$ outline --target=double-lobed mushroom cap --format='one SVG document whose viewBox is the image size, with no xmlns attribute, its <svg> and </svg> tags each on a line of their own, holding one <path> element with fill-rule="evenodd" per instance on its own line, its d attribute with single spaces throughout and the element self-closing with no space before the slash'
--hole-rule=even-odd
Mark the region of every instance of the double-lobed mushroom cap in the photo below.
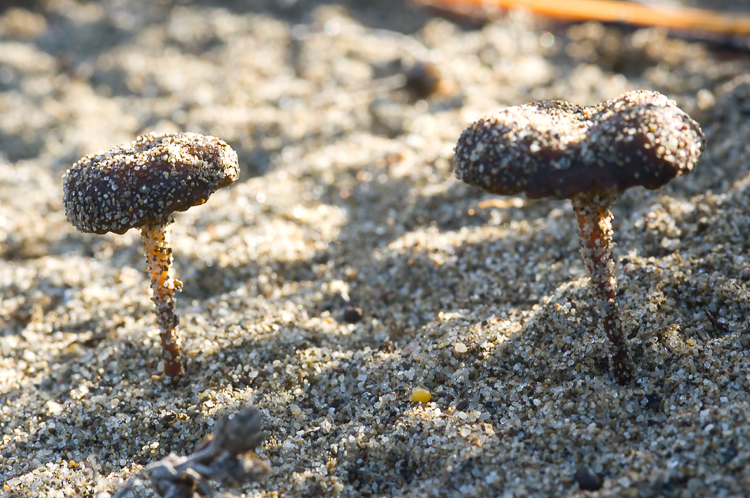
<svg viewBox="0 0 750 498">
<path fill-rule="evenodd" d="M 131 228 L 168 223 L 173 212 L 182 211 L 205 202 L 215 190 L 233 184 L 239 175 L 237 154 L 225 142 L 214 137 L 191 133 L 173 134 L 150 134 L 139 136 L 136 140 L 116 147 L 108 151 L 86 156 L 71 167 L 64 176 L 64 204 L 68 220 L 81 231 L 100 234 L 111 232 L 122 234 Z"/>
<path fill-rule="evenodd" d="M 622 191 L 638 185 L 651 189 L 659 188 L 673 178 L 692 171 L 705 145 L 704 136 L 698 124 L 666 97 L 657 92 L 641 90 L 627 93 L 615 99 L 590 107 L 582 107 L 563 101 L 542 101 L 504 109 L 477 121 L 464 130 L 455 149 L 456 177 L 467 183 L 497 194 L 512 195 L 524 192 L 531 198 L 552 197 L 562 199 L 581 193 L 607 189 Z"/>
</svg>

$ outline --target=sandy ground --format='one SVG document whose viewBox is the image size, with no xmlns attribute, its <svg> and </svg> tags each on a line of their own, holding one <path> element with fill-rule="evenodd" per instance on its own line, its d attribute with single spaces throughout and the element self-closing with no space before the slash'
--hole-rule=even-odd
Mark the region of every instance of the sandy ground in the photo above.
<svg viewBox="0 0 750 498">
<path fill-rule="evenodd" d="M 268 437 L 257 455 L 274 469 L 268 480 L 233 491 L 248 496 L 661 496 L 745 496 L 750 484 L 750 360 L 748 236 L 750 229 L 750 84 L 748 54 L 715 42 L 669 37 L 661 30 L 552 23 L 516 12 L 487 23 L 469 23 L 396 0 L 285 1 L 51 0 L 0 5 L 0 496 L 92 496 L 96 489 L 85 458 L 96 454 L 106 491 L 112 492 L 145 466 L 172 452 L 186 455 L 222 416 L 251 404 L 261 411 Z M 643 87 L 671 97 L 703 126 L 709 144 L 697 169 L 658 191 L 629 190 L 614 209 L 619 299 L 636 366 L 636 379 L 625 387 L 615 383 L 606 361 L 608 347 L 591 300 L 570 202 L 505 197 L 497 207 L 479 208 L 491 196 L 452 178 L 453 146 L 467 123 L 500 107 L 553 97 L 589 105 Z M 174 387 L 160 376 L 158 335 L 138 232 L 99 236 L 78 232 L 65 220 L 61 175 L 80 156 L 119 144 L 151 130 L 197 132 L 222 137 L 238 152 L 242 169 L 238 183 L 215 194 L 207 204 L 178 215 L 172 230 L 176 275 L 185 284 L 177 302 L 188 361 L 186 376 Z M 440 90 L 426 97 L 404 86 L 406 69 L 418 61 L 436 63 L 443 77 Z M 430 403 L 411 401 L 417 387 L 431 391 Z M 156 496 L 142 486 L 132 496 Z"/>
</svg>

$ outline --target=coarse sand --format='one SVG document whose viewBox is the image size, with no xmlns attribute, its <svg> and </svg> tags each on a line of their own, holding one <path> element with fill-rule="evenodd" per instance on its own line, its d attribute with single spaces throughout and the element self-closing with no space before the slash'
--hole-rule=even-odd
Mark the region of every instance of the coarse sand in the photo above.
<svg viewBox="0 0 750 498">
<path fill-rule="evenodd" d="M 40 0 L 0 4 L 0 497 L 65 497 L 112 493 L 148 465 L 171 453 L 187 455 L 223 416 L 249 405 L 259 408 L 267 437 L 256 456 L 273 468 L 268 479 L 229 492 L 246 496 L 441 496 L 742 497 L 750 490 L 750 255 L 750 56 L 743 41 L 671 35 L 656 29 L 553 22 L 515 10 L 485 21 L 440 14 L 403 0 L 103 0 Z M 453 149 L 463 129 L 474 120 L 503 107 L 554 97 L 589 106 L 637 88 L 662 92 L 701 124 L 708 144 L 695 170 L 658 190 L 629 189 L 613 209 L 618 301 L 635 368 L 632 384 L 618 385 L 609 369 L 607 337 L 598 323 L 570 202 L 493 196 L 453 178 Z M 65 219 L 61 175 L 80 157 L 121 144 L 149 131 L 202 133 L 226 140 L 239 154 L 240 180 L 177 217 L 172 234 L 176 277 L 184 283 L 177 301 L 187 374 L 174 385 L 160 372 L 160 343 L 139 232 L 99 235 L 80 233 Z M 750 11 L 745 1 L 690 2 L 693 6 Z M 93 454 L 102 474 L 99 490 L 85 460 Z M 430 402 L 411 401 L 415 389 L 429 390 Z M 427 78 L 435 66 L 442 77 L 435 92 Z M 146 485 L 136 487 L 131 496 L 156 497 Z"/>
</svg>

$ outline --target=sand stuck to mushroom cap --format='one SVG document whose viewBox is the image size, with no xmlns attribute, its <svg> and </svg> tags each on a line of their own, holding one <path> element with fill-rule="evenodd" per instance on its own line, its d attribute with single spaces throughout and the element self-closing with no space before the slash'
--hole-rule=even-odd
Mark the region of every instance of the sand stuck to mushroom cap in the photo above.
<svg viewBox="0 0 750 498">
<path fill-rule="evenodd" d="M 692 170 L 705 145 L 700 127 L 670 100 L 657 92 L 635 91 L 591 107 L 582 107 L 562 101 L 542 101 L 504 109 L 477 121 L 463 132 L 456 147 L 456 177 L 466 182 L 501 195 L 512 195 L 524 192 L 531 198 L 549 197 L 568 198 L 579 192 L 612 188 L 620 191 L 639 185 L 652 189 L 659 188 L 674 177 Z"/>
<path fill-rule="evenodd" d="M 121 234 L 132 228 L 150 224 L 164 224 L 173 212 L 186 210 L 192 206 L 204 203 L 215 190 L 230 185 L 238 178 L 239 172 L 236 153 L 221 139 L 192 133 L 174 134 L 149 134 L 105 152 L 85 156 L 70 168 L 64 178 L 64 203 L 68 220 L 81 231 L 101 234 L 111 232 Z"/>
</svg>

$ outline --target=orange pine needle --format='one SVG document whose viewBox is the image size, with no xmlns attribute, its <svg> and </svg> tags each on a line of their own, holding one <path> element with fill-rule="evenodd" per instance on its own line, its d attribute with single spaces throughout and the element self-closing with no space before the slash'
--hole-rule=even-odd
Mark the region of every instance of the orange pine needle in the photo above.
<svg viewBox="0 0 750 498">
<path fill-rule="evenodd" d="M 650 6 L 621 1 L 605 0 L 569 0 L 565 2 L 558 0 L 416 0 L 423 4 L 450 9 L 452 7 L 472 7 L 477 9 L 489 7 L 511 8 L 516 7 L 525 8 L 537 14 L 563 20 L 613 22 L 621 22 L 636 25 L 659 27 L 672 29 L 705 31 L 731 35 L 750 35 L 750 15 L 714 11 L 703 9 L 680 7 L 662 7 Z"/>
</svg>

